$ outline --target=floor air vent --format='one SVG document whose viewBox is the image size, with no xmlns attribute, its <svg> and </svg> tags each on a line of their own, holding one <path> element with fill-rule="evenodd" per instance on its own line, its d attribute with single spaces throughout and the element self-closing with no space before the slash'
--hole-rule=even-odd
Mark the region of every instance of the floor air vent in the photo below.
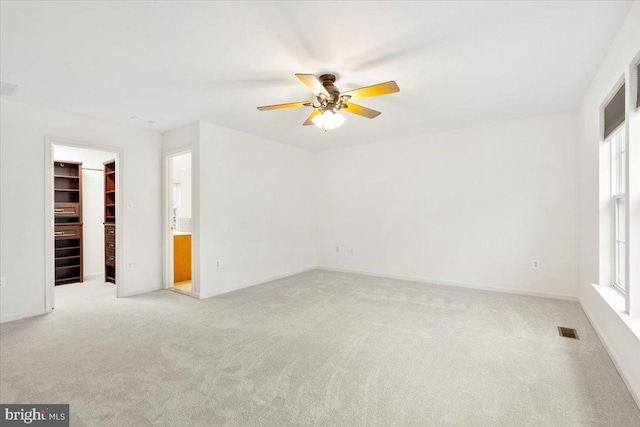
<svg viewBox="0 0 640 427">
<path fill-rule="evenodd" d="M 579 339 L 579 337 L 576 329 L 574 329 L 563 327 L 558 327 L 559 332 L 560 336 L 568 338 L 577 339 Z"/>
</svg>

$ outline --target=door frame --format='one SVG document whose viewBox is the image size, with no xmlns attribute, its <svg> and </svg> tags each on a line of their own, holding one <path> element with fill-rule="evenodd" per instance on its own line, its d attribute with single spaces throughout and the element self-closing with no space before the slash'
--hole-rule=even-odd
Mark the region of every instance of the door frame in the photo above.
<svg viewBox="0 0 640 427">
<path fill-rule="evenodd" d="M 45 136 L 45 222 L 44 226 L 45 234 L 45 312 L 50 313 L 53 309 L 55 304 L 54 259 L 54 189 L 53 146 L 58 145 L 86 149 L 91 149 L 115 153 L 116 171 L 115 177 L 116 181 L 116 228 L 116 298 L 124 298 L 125 280 L 124 269 L 123 239 L 125 222 L 123 216 L 123 176 L 124 152 L 123 148 L 111 145 L 96 144 L 87 142 L 52 136 Z"/>
<path fill-rule="evenodd" d="M 197 179 L 198 175 L 197 170 L 196 151 L 195 147 L 188 146 L 166 151 L 163 152 L 163 231 L 164 251 L 163 288 L 170 290 L 174 289 L 173 249 L 173 236 L 171 228 L 171 217 L 173 182 L 172 158 L 184 154 L 191 154 L 191 217 L 192 221 L 191 258 L 191 294 L 179 292 L 194 298 L 199 298 L 199 252 L 198 248 L 199 236 L 199 205 L 198 192 L 199 184 Z"/>
</svg>

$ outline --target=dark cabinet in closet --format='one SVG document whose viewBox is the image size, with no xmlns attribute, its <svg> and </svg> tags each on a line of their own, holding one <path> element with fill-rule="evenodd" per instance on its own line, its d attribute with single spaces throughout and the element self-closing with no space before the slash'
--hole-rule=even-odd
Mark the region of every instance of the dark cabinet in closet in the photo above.
<svg viewBox="0 0 640 427">
<path fill-rule="evenodd" d="M 116 284 L 116 227 L 115 223 L 116 213 L 116 168 L 115 159 L 104 163 L 104 187 L 105 191 L 104 198 L 104 219 L 105 251 L 105 281 Z"/>
<path fill-rule="evenodd" d="M 82 197 L 82 162 L 54 161 L 54 228 L 55 286 L 83 281 Z"/>
</svg>

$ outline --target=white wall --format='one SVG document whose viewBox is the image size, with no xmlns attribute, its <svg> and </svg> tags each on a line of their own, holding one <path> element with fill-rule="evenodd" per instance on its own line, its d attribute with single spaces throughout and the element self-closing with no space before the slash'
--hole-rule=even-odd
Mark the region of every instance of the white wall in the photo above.
<svg viewBox="0 0 640 427">
<path fill-rule="evenodd" d="M 201 271 L 202 277 L 200 295 L 205 297 L 252 285 L 312 268 L 317 265 L 315 252 L 313 202 L 314 154 L 308 151 L 275 142 L 205 122 L 200 122 L 200 165 Z M 222 261 L 219 268 L 214 265 L 216 260 Z"/>
<path fill-rule="evenodd" d="M 458 284 L 533 294 L 576 297 L 577 248 L 576 222 L 576 118 L 573 112 L 328 151 L 319 154 L 319 190 L 317 207 L 319 264 L 325 267 L 419 279 L 429 282 Z M 530 268 L 533 259 L 539 260 L 539 270 Z"/>
<path fill-rule="evenodd" d="M 592 285 L 606 285 L 606 274 L 602 274 L 599 259 L 599 249 L 601 244 L 606 244 L 599 233 L 600 214 L 599 197 L 599 151 L 601 146 L 602 134 L 600 123 L 600 107 L 620 79 L 629 69 L 632 61 L 640 51 L 640 2 L 635 2 L 609 51 L 591 84 L 580 107 L 578 116 L 579 142 L 579 230 L 580 240 L 579 263 L 579 293 L 581 302 L 592 323 L 610 353 L 636 400 L 640 405 L 640 340 L 625 323 L 621 313 L 617 313 L 601 296 Z M 629 114 L 627 121 L 630 143 L 637 147 L 640 142 L 640 114 L 634 111 Z M 631 87 L 628 79 L 627 88 Z"/>
<path fill-rule="evenodd" d="M 83 206 L 83 268 L 84 276 L 104 274 L 104 177 L 103 173 L 104 167 L 103 162 L 115 159 L 116 153 L 91 149 L 85 149 L 54 144 L 53 151 L 54 160 L 76 161 L 82 162 Z"/>
<path fill-rule="evenodd" d="M 122 190 L 125 203 L 132 204 L 132 209 L 124 209 L 124 259 L 132 264 L 133 269 L 125 272 L 125 296 L 160 288 L 161 282 L 161 175 L 161 139 L 159 134 L 140 131 L 87 118 L 24 105 L 1 98 L 0 103 L 0 164 L 1 168 L 0 245 L 0 275 L 6 277 L 6 288 L 0 291 L 0 320 L 5 321 L 44 313 L 45 285 L 45 204 L 44 182 L 45 136 L 53 136 L 96 144 L 124 148 L 122 180 Z"/>
</svg>

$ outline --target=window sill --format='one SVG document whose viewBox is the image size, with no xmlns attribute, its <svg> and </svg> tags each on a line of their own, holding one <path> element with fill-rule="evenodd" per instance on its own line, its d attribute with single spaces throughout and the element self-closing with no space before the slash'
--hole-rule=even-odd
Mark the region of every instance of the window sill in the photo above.
<svg viewBox="0 0 640 427">
<path fill-rule="evenodd" d="M 595 290 L 611 308 L 638 339 L 640 339 L 640 317 L 632 316 L 626 313 L 625 312 L 625 298 L 617 290 L 610 286 L 598 285 L 592 285 Z"/>
</svg>

